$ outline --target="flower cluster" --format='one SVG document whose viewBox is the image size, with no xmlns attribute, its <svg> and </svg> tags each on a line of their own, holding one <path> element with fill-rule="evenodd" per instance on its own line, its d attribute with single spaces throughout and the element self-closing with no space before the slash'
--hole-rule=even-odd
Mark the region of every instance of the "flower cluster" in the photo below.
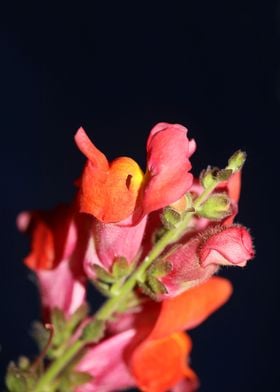
<svg viewBox="0 0 280 392">
<path fill-rule="evenodd" d="M 196 390 L 199 384 L 198 377 L 189 365 L 191 339 L 184 331 L 195 327 L 228 300 L 233 288 L 227 280 L 216 275 L 221 266 L 228 265 L 243 267 L 254 255 L 251 236 L 246 228 L 233 222 L 237 213 L 241 182 L 241 169 L 246 156 L 240 150 L 231 157 L 226 168 L 222 169 L 208 167 L 198 179 L 192 177 L 190 159 L 196 148 L 196 141 L 187 139 L 187 128 L 177 124 L 159 123 L 151 130 L 147 143 L 147 165 L 145 174 L 133 159 L 121 156 L 110 163 L 103 153 L 96 148 L 81 127 L 75 135 L 76 144 L 87 159 L 82 173 L 77 183 L 78 191 L 71 205 L 62 205 L 51 211 L 22 212 L 17 221 L 20 230 L 29 234 L 31 239 L 31 250 L 23 262 L 36 274 L 42 304 L 43 320 L 51 331 L 49 338 L 43 326 L 39 327 L 42 349 L 42 353 L 33 364 L 10 366 L 6 382 L 9 390 L 17 392 L 19 378 L 21 391 L 47 392 L 46 385 L 54 385 L 52 391 L 99 392 L 119 391 L 131 387 L 137 387 L 143 391 L 160 392 L 171 390 L 175 392 Z M 87 285 L 90 281 L 107 299 L 95 315 L 89 316 L 86 301 Z"/>
</svg>

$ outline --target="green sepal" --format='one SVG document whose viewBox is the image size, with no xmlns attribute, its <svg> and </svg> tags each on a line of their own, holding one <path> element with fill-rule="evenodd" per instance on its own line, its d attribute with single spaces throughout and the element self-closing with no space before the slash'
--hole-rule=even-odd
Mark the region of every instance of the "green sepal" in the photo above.
<svg viewBox="0 0 280 392">
<path fill-rule="evenodd" d="M 159 300 L 161 295 L 165 294 L 168 292 L 166 288 L 163 283 L 161 283 L 158 279 L 153 276 L 147 276 L 147 278 L 145 282 L 144 283 L 140 282 L 138 282 L 138 284 L 143 293 L 147 295 L 152 299 L 156 301 L 158 301 Z"/>
<path fill-rule="evenodd" d="M 155 262 L 154 261 L 148 271 L 148 275 L 156 278 L 160 278 L 166 276 L 172 269 L 172 264 L 166 260 L 161 259 L 157 259 Z"/>
<path fill-rule="evenodd" d="M 111 273 L 110 273 L 103 268 L 96 264 L 95 263 L 92 267 L 96 275 L 97 279 L 105 283 L 113 283 L 115 282 L 115 278 L 113 277 Z"/>
<path fill-rule="evenodd" d="M 105 331 L 105 325 L 106 327 L 105 321 L 101 320 L 91 320 L 84 328 L 80 339 L 87 343 L 95 343 L 102 339 L 104 335 Z"/>
<path fill-rule="evenodd" d="M 164 208 L 163 212 L 161 215 L 161 220 L 164 226 L 165 227 L 169 230 L 175 228 L 180 221 L 182 220 L 182 216 L 179 212 L 172 208 L 173 207 L 167 206 L 169 207 Z"/>
<path fill-rule="evenodd" d="M 52 343 L 52 347 L 53 346 L 57 347 L 58 346 L 63 342 L 65 338 L 66 326 L 66 321 L 64 313 L 60 309 L 56 308 L 54 308 L 51 313 L 51 324 L 53 325 L 54 331 Z"/>
<path fill-rule="evenodd" d="M 212 220 L 218 220 L 222 219 L 231 214 L 231 203 L 229 197 L 224 193 L 215 193 L 211 195 L 210 195 L 208 199 L 198 208 L 196 212 L 199 216 Z"/>
<path fill-rule="evenodd" d="M 63 378 L 58 386 L 58 391 L 61 392 L 74 392 L 78 386 L 80 386 L 89 382 L 93 380 L 93 375 L 92 377 L 89 373 L 83 372 L 79 372 L 75 371 L 71 368 L 70 370 L 64 378 L 63 376 Z"/>
<path fill-rule="evenodd" d="M 32 335 L 38 346 L 40 351 L 42 351 L 45 347 L 48 341 L 49 337 L 49 333 L 41 322 L 37 321 L 34 321 L 32 325 L 31 335 Z"/>
<path fill-rule="evenodd" d="M 153 276 L 149 276 L 147 280 L 148 285 L 154 294 L 158 295 L 162 294 L 166 294 L 167 292 L 167 290 L 163 283 L 161 283 L 158 279 Z"/>
<path fill-rule="evenodd" d="M 127 259 L 124 257 L 117 257 L 114 261 L 112 268 L 112 273 L 113 277 L 117 280 L 126 277 L 131 271 L 131 267 L 128 263 Z"/>
<path fill-rule="evenodd" d="M 28 370 L 31 364 L 30 365 L 30 361 L 27 357 L 23 356 L 20 356 L 18 360 L 18 367 L 19 369 L 24 371 Z"/>
<path fill-rule="evenodd" d="M 16 363 L 11 362 L 8 367 L 7 373 L 6 375 L 5 382 L 9 392 L 32 392 L 36 383 L 37 379 L 37 375 L 28 371 L 25 371 L 18 368 L 15 364 Z"/>
<path fill-rule="evenodd" d="M 74 312 L 66 323 L 66 328 L 69 335 L 70 336 L 81 322 L 85 319 L 88 314 L 89 310 L 89 307 L 87 303 L 84 303 Z"/>
<path fill-rule="evenodd" d="M 233 171 L 231 169 L 227 168 L 223 169 L 221 169 L 216 173 L 216 177 L 219 182 L 226 181 L 230 178 L 233 173 Z"/>
<path fill-rule="evenodd" d="M 200 182 L 204 189 L 207 189 L 213 187 L 217 182 L 217 180 L 216 175 L 219 170 L 218 168 L 209 166 L 208 165 L 207 169 L 203 170 L 200 175 Z"/>
</svg>

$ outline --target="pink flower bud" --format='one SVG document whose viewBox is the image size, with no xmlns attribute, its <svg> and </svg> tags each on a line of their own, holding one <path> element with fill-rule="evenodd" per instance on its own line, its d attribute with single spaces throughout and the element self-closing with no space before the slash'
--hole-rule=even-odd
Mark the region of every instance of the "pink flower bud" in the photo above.
<svg viewBox="0 0 280 392">
<path fill-rule="evenodd" d="M 163 262 L 168 262 L 171 266 L 170 271 L 164 276 L 157 279 L 164 285 L 168 292 L 161 297 L 172 297 L 177 295 L 193 286 L 197 285 L 210 278 L 218 269 L 220 265 L 234 265 L 242 267 L 246 265 L 247 261 L 253 258 L 254 251 L 251 237 L 247 229 L 239 225 L 235 225 L 228 227 L 217 225 L 208 228 L 188 239 L 185 243 L 173 248 L 163 256 Z"/>
<path fill-rule="evenodd" d="M 205 267 L 201 266 L 198 254 L 200 244 L 200 240 L 199 236 L 195 236 L 184 244 L 177 247 L 164 258 L 171 266 L 171 271 L 163 277 L 159 279 L 164 285 L 167 290 L 167 294 L 163 297 L 173 297 L 198 284 L 210 278 L 218 269 L 218 265 L 209 265 Z"/>
<path fill-rule="evenodd" d="M 203 243 L 200 248 L 199 253 L 200 262 L 203 267 L 206 267 L 211 264 L 222 265 L 236 265 L 242 267 L 246 265 L 248 260 L 252 259 L 254 256 L 254 250 L 251 237 L 248 231 L 245 227 L 238 225 L 234 225 L 230 227 L 219 227 L 217 232 L 204 239 Z"/>
</svg>

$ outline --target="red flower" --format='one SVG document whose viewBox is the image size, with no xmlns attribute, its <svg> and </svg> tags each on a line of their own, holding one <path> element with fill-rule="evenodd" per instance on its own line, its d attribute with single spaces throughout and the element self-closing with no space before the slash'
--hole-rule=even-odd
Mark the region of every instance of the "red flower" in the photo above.
<svg viewBox="0 0 280 392">
<path fill-rule="evenodd" d="M 49 212 L 38 211 L 34 212 L 24 212 L 20 214 L 17 221 L 20 231 L 27 231 L 31 237 L 31 251 L 24 261 L 26 265 L 34 271 L 38 279 L 41 299 L 46 318 L 48 317 L 50 310 L 56 307 L 64 311 L 66 315 L 72 314 L 85 300 L 85 275 L 83 271 L 83 261 L 89 251 L 88 243 L 92 222 L 91 218 L 85 215 L 77 214 L 73 206 L 62 205 Z"/>
<path fill-rule="evenodd" d="M 196 148 L 193 140 L 189 141 L 186 136 L 187 129 L 180 125 L 176 124 L 159 123 L 152 129 L 147 142 L 147 168 L 145 176 L 135 160 L 125 157 L 120 157 L 109 163 L 104 155 L 93 145 L 83 129 L 79 129 L 75 137 L 76 142 L 79 148 L 88 159 L 80 181 L 80 192 L 79 197 L 80 211 L 91 214 L 104 223 L 120 222 L 132 216 L 134 223 L 150 212 L 161 208 L 179 199 L 191 187 L 193 176 L 188 172 L 191 168 L 189 158 Z"/>
</svg>

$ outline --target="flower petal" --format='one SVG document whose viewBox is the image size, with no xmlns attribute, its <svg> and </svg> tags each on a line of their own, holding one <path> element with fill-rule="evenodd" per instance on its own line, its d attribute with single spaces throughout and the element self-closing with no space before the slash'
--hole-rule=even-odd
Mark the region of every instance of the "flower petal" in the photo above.
<svg viewBox="0 0 280 392">
<path fill-rule="evenodd" d="M 130 216 L 134 211 L 139 191 L 143 181 L 143 175 L 142 171 L 138 165 L 133 159 L 125 157 L 121 157 L 114 160 L 110 165 L 105 157 L 91 142 L 83 130 L 79 129 L 75 137 L 76 142 L 78 146 L 88 159 L 81 178 L 79 182 L 80 190 L 79 196 L 80 210 L 82 212 L 88 213 L 94 216 L 99 220 L 106 223 L 119 222 Z"/>
<path fill-rule="evenodd" d="M 97 220 L 94 221 L 93 231 L 97 254 L 102 266 L 109 270 L 117 257 L 125 257 L 129 264 L 131 263 L 139 251 L 143 237 L 147 219 L 145 216 L 140 222 L 133 226 L 127 225 L 125 221 L 118 224 L 105 224 Z"/>
<path fill-rule="evenodd" d="M 116 390 L 120 390 L 134 386 L 135 382 L 128 369 L 124 359 L 124 351 L 135 335 L 135 331 L 130 329 L 89 348 L 87 352 L 77 366 L 75 370 L 88 373 L 93 376 L 93 380 L 77 388 L 75 392 L 110 392 Z"/>
<path fill-rule="evenodd" d="M 72 314 L 84 303 L 86 294 L 84 278 L 77 278 L 71 269 L 68 259 L 66 259 L 59 264 L 55 269 L 47 271 L 48 270 L 38 270 L 36 273 L 39 283 L 39 288 L 41 296 L 41 300 L 45 319 L 49 319 L 49 314 L 52 309 L 58 308 L 64 312 L 67 317 Z"/>
<path fill-rule="evenodd" d="M 164 337 L 177 331 L 193 328 L 201 323 L 228 300 L 232 292 L 232 286 L 228 280 L 217 276 L 211 278 L 206 282 L 198 286 L 194 287 L 179 295 L 173 298 L 167 299 L 163 301 L 160 314 L 154 328 L 151 333 L 150 338 L 156 339 Z"/>
<path fill-rule="evenodd" d="M 181 125 L 175 124 L 160 123 L 153 128 L 148 139 L 147 146 L 147 170 L 142 201 L 144 214 L 148 213 L 166 206 L 179 199 L 182 195 L 188 191 L 192 184 L 193 176 L 188 172 L 191 168 L 189 158 L 194 149 L 194 143 L 190 143 L 186 136 L 187 129 Z"/>
<path fill-rule="evenodd" d="M 246 265 L 248 260 L 252 259 L 254 256 L 254 252 L 252 240 L 250 234 L 246 228 L 240 225 L 233 225 L 229 227 L 222 227 L 215 233 L 205 236 L 205 240 L 200 249 L 199 255 L 202 267 L 205 267 L 211 264 L 230 265 L 237 265 L 242 267 Z"/>
<path fill-rule="evenodd" d="M 143 391 L 154 392 L 164 392 L 168 390 L 181 380 L 186 378 L 190 381 L 194 382 L 197 378 L 195 374 L 187 365 L 186 361 L 191 349 L 191 340 L 185 333 L 175 333 L 171 335 L 160 339 L 144 341 L 135 351 L 131 360 L 131 368 L 138 385 Z"/>
</svg>

